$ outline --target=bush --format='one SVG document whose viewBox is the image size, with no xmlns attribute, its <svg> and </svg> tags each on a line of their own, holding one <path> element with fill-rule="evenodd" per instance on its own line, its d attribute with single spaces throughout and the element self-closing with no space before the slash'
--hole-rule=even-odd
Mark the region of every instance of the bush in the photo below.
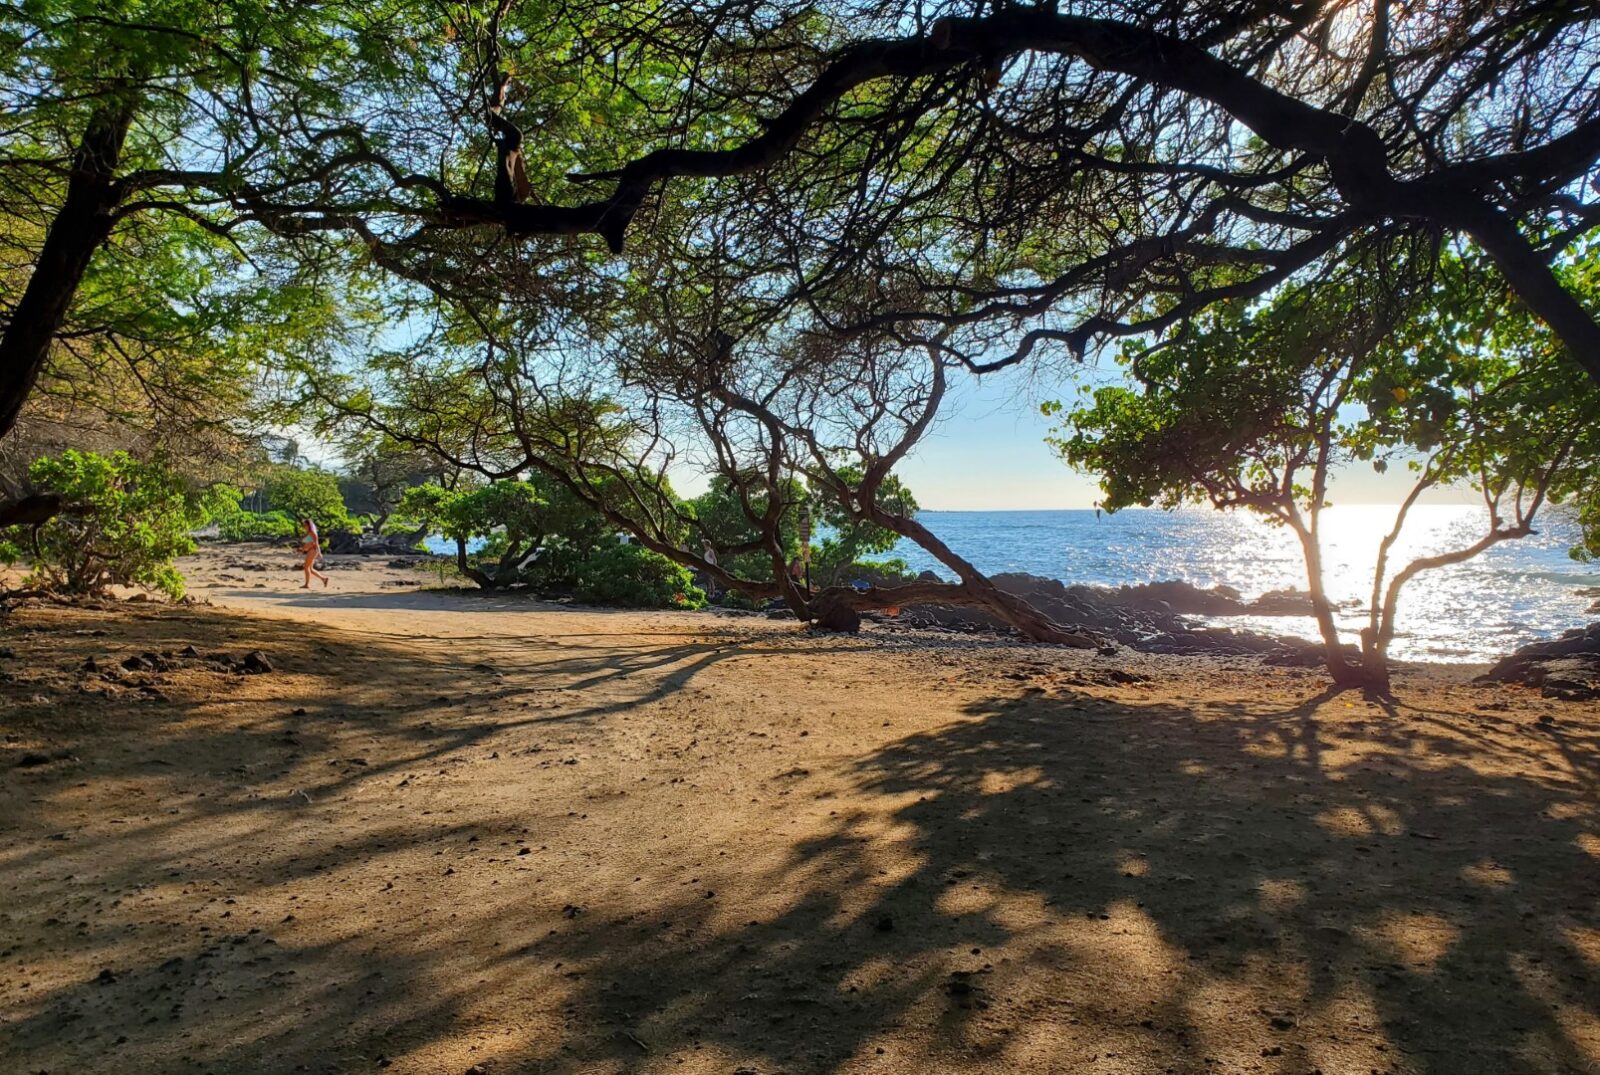
<svg viewBox="0 0 1600 1075">
<path fill-rule="evenodd" d="M 336 476 L 326 471 L 285 467 L 274 471 L 264 483 L 263 491 L 272 510 L 268 514 L 282 513 L 292 520 L 309 516 L 324 535 L 337 531 L 360 532 L 359 524 L 350 516 L 342 496 Z"/>
<path fill-rule="evenodd" d="M 269 541 L 295 537 L 297 525 L 292 517 L 281 511 L 259 513 L 237 510 L 217 516 L 218 535 L 221 540 L 230 542 L 251 541 Z"/>
<path fill-rule="evenodd" d="M 229 490 L 198 493 L 159 462 L 140 462 L 120 450 L 109 455 L 69 450 L 58 457 L 37 459 L 28 470 L 32 484 L 62 495 L 68 508 L 38 529 L 36 541 L 30 529 L 16 528 L 0 533 L 0 543 L 8 560 L 29 559 L 35 572 L 34 582 L 66 593 L 99 593 L 114 585 L 129 585 L 162 591 L 175 599 L 184 593 L 184 580 L 173 564 L 175 558 L 195 550 L 189 531 L 205 524 L 214 511 L 224 506 Z"/>
<path fill-rule="evenodd" d="M 433 483 L 406 489 L 397 513 L 456 542 L 459 573 L 487 589 L 525 584 L 541 590 L 575 585 L 577 567 L 610 533 L 604 520 L 565 491 L 544 480 L 500 480 L 481 486 L 447 490 Z M 478 549 L 469 557 L 468 543 L 478 541 Z"/>
<path fill-rule="evenodd" d="M 876 586 L 892 585 L 913 581 L 917 575 L 911 572 L 905 560 L 898 558 L 891 558 L 882 560 L 857 560 L 844 567 L 837 572 L 840 581 L 846 583 L 862 578 Z"/>
<path fill-rule="evenodd" d="M 659 554 L 634 544 L 605 545 L 589 555 L 578 565 L 574 592 L 580 600 L 597 605 L 638 608 L 700 608 L 706 604 L 705 593 L 694 585 L 692 576 L 687 569 Z"/>
</svg>

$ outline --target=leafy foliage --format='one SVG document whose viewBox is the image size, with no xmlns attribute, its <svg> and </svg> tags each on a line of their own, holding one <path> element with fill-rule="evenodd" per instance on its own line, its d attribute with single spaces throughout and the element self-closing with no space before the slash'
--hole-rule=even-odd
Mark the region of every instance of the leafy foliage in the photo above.
<svg viewBox="0 0 1600 1075">
<path fill-rule="evenodd" d="M 324 470 L 290 467 L 281 467 L 273 470 L 262 485 L 271 512 L 281 513 L 293 519 L 309 517 L 322 532 L 358 530 L 359 524 L 349 515 L 336 476 Z"/>
<path fill-rule="evenodd" d="M 581 600 L 598 605 L 639 608 L 699 608 L 705 604 L 705 593 L 693 584 L 693 577 L 686 568 L 655 552 L 631 543 L 606 545 L 585 558 L 577 568 L 575 594 Z"/>
<path fill-rule="evenodd" d="M 1131 383 L 1098 388 L 1070 413 L 1051 443 L 1074 466 L 1096 473 L 1109 511 L 1135 504 L 1169 506 L 1196 499 L 1220 508 L 1248 508 L 1295 530 L 1305 551 L 1308 583 L 1336 676 L 1343 659 L 1322 583 L 1318 521 L 1334 466 L 1365 462 L 1380 470 L 1401 459 L 1417 473 L 1416 483 L 1380 550 L 1362 653 L 1367 668 L 1386 683 L 1385 656 L 1400 587 L 1417 572 L 1468 558 L 1498 541 L 1526 536 L 1544 502 L 1592 491 L 1600 474 L 1600 395 L 1563 353 L 1562 345 L 1514 299 L 1474 251 L 1452 254 L 1416 292 L 1382 289 L 1376 267 L 1287 289 L 1270 302 L 1227 304 L 1210 312 L 1195 330 L 1123 351 Z M 1461 482 L 1479 490 L 1488 513 L 1488 533 L 1470 546 L 1415 561 L 1389 577 L 1386 556 L 1417 496 L 1432 486 Z M 1575 264 L 1570 274 L 1580 278 L 1587 266 Z"/>
<path fill-rule="evenodd" d="M 139 461 L 121 451 L 107 455 L 69 450 L 58 457 L 36 460 L 29 477 L 39 488 L 61 494 L 68 509 L 43 525 L 35 535 L 14 527 L 9 534 L 0 534 L 14 554 L 31 562 L 38 581 L 53 589 L 76 594 L 94 594 L 120 584 L 158 590 L 175 599 L 184 595 L 184 580 L 172 561 L 195 548 L 189 533 L 237 495 L 226 487 L 198 493 L 164 463 Z"/>
<path fill-rule="evenodd" d="M 294 537 L 298 529 L 295 519 L 286 513 L 278 511 L 259 513 L 241 510 L 235 506 L 234 510 L 222 512 L 215 517 L 219 539 L 230 542 L 273 541 Z"/>
<path fill-rule="evenodd" d="M 868 577 L 877 582 L 906 578 L 910 575 L 903 560 L 870 561 L 863 558 L 890 552 L 901 539 L 896 532 L 852 517 L 836 499 L 819 495 L 814 498 L 820 509 L 820 521 L 833 532 L 813 545 L 811 574 L 813 585 L 828 586 L 859 577 Z M 897 515 L 914 516 L 919 509 L 915 497 L 897 476 L 889 474 L 877 489 L 875 500 L 878 506 Z M 861 484 L 861 469 L 854 466 L 838 467 L 838 476 L 851 487 Z"/>
<path fill-rule="evenodd" d="M 736 576 L 754 581 L 770 581 L 775 577 L 772 553 L 761 545 L 762 520 L 772 511 L 777 513 L 776 532 L 783 562 L 787 563 L 799 555 L 802 514 L 809 497 L 803 484 L 796 479 L 786 479 L 780 486 L 782 503 L 773 507 L 764 486 L 757 479 L 715 474 L 706 492 L 686 502 L 700 538 L 718 551 L 718 564 Z"/>
<path fill-rule="evenodd" d="M 578 561 L 612 531 L 598 514 L 548 478 L 492 482 L 484 485 L 453 490 L 431 483 L 406 489 L 399 506 L 400 514 L 456 542 L 461 572 L 484 587 L 503 587 L 519 581 L 547 589 L 572 583 Z M 467 555 L 468 544 L 475 541 L 480 544 L 475 560 Z"/>
</svg>

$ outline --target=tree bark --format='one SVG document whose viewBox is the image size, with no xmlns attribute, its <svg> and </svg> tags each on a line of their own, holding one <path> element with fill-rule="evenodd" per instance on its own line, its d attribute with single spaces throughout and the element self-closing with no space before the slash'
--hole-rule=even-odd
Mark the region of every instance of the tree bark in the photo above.
<svg viewBox="0 0 1600 1075">
<path fill-rule="evenodd" d="M 135 110 L 126 102 L 106 102 L 92 114 L 73 158 L 65 197 L 48 230 L 33 271 L 0 339 L 0 437 L 12 430 L 37 381 L 93 255 L 110 234 L 113 222 L 111 212 L 119 198 L 114 176 Z"/>
<path fill-rule="evenodd" d="M 964 581 L 960 584 L 921 582 L 874 588 L 863 593 L 844 586 L 829 587 L 819 592 L 808 604 L 808 617 L 828 626 L 833 623 L 849 623 L 850 617 L 844 613 L 920 604 L 943 604 L 982 608 L 1005 621 L 1031 640 L 1091 650 L 1105 644 L 1104 639 L 1086 629 L 1060 626 L 1023 600 L 1001 590 L 983 575 L 977 575 L 976 582 Z"/>
<path fill-rule="evenodd" d="M 493 589 L 493 581 L 488 575 L 470 565 L 467 558 L 467 542 L 465 538 L 457 537 L 456 541 L 458 570 L 465 577 L 471 580 L 482 589 Z"/>
<path fill-rule="evenodd" d="M 61 494 L 51 493 L 29 495 L 16 501 L 0 503 L 0 528 L 11 526 L 40 526 L 67 508 Z"/>
<path fill-rule="evenodd" d="M 1473 199 L 1470 206 L 1458 212 L 1459 224 L 1488 254 L 1517 295 L 1535 315 L 1545 322 L 1566 347 L 1567 355 L 1586 372 L 1593 383 L 1600 386 L 1600 326 L 1595 317 L 1552 272 L 1549 263 L 1535 251 L 1510 218 L 1488 204 Z"/>
</svg>

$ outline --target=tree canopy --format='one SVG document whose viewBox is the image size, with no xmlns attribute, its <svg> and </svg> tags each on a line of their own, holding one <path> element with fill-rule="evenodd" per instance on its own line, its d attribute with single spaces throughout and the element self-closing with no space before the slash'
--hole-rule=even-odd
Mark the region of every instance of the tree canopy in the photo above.
<svg viewBox="0 0 1600 1075">
<path fill-rule="evenodd" d="M 1054 444 L 1068 462 L 1098 475 L 1107 509 L 1200 501 L 1218 508 L 1247 508 L 1291 529 L 1303 546 L 1312 600 L 1335 676 L 1358 675 L 1387 687 L 1386 655 L 1402 586 L 1420 572 L 1465 560 L 1496 543 L 1528 536 L 1542 507 L 1551 500 L 1589 500 L 1600 476 L 1600 392 L 1565 358 L 1561 344 L 1470 250 L 1448 256 L 1426 286 L 1403 292 L 1384 283 L 1384 266 L 1365 265 L 1258 302 L 1234 301 L 1211 310 L 1190 331 L 1124 350 L 1129 383 L 1096 388 L 1072 409 L 1047 404 L 1047 413 L 1067 413 Z M 1319 522 L 1334 467 L 1366 463 L 1384 470 L 1394 461 L 1411 467 L 1416 478 L 1379 550 L 1359 673 L 1346 668 L 1322 576 Z M 1486 532 L 1476 541 L 1391 570 L 1387 557 L 1416 501 L 1431 487 L 1460 483 L 1477 489 L 1487 510 Z M 1586 250 L 1584 258 L 1563 268 L 1574 289 L 1590 288 L 1594 266 Z"/>
<path fill-rule="evenodd" d="M 0 342 L 0 431 L 9 428 L 55 347 L 69 338 L 107 250 L 211 237 L 250 256 L 248 274 L 327 282 L 328 257 L 357 275 L 376 266 L 435 291 L 516 295 L 546 269 L 593 263 L 605 250 L 529 237 L 598 234 L 610 249 L 712 257 L 759 282 L 769 320 L 795 304 L 833 331 L 930 337 L 974 369 L 1044 354 L 1081 355 L 1099 339 L 1164 330 L 1222 299 L 1264 294 L 1319 261 L 1408 237 L 1470 236 L 1591 377 L 1600 375 L 1600 325 L 1551 262 L 1595 221 L 1589 177 L 1600 147 L 1594 17 L 1586 8 L 1519 0 L 1495 4 L 1146 2 L 971 8 L 890 0 L 829 4 L 709 5 L 669 2 L 641 11 L 610 4 L 220 3 L 132 0 L 85 10 L 64 0 L 29 0 L 0 15 L 0 96 L 11 119 L 0 139 L 0 217 L 22 286 L 6 304 Z M 163 338 L 148 325 L 128 338 Z"/>
<path fill-rule="evenodd" d="M 752 543 L 773 565 L 770 596 L 807 604 L 782 571 L 784 482 L 800 481 L 859 526 L 925 543 L 976 600 L 1006 601 L 890 494 L 892 471 L 934 423 L 950 378 L 1022 363 L 1052 373 L 1123 339 L 1159 365 L 1188 334 L 1300 332 L 1279 313 L 1314 286 L 1332 310 L 1406 305 L 1451 271 L 1489 279 L 1552 340 L 1551 360 L 1600 383 L 1600 329 L 1592 293 L 1575 273 L 1595 227 L 1600 98 L 1594 11 L 1541 1 L 1151 2 L 979 6 L 885 0 L 763 4 L 353 3 L 27 0 L 0 13 L 0 275 L 0 435 L 28 404 L 56 392 L 104 409 L 215 418 L 251 396 L 251 375 L 292 369 L 311 420 L 354 427 L 493 482 L 542 475 L 655 552 L 694 566 L 694 517 L 668 479 L 686 466 L 731 482 L 759 514 Z M 1303 394 L 1305 370 L 1278 369 L 1236 349 L 1191 387 L 1242 413 L 1278 414 Z M 1452 397 L 1485 389 L 1486 366 L 1421 378 Z M 1385 417 L 1414 441 L 1428 419 L 1418 401 Z M 1378 399 L 1379 378 L 1332 378 L 1328 389 Z M 1397 435 L 1376 413 L 1363 452 L 1381 454 Z M 1122 480 L 1160 486 L 1159 459 Z M 1441 250 L 1475 249 L 1462 265 L 1440 264 Z"/>
</svg>

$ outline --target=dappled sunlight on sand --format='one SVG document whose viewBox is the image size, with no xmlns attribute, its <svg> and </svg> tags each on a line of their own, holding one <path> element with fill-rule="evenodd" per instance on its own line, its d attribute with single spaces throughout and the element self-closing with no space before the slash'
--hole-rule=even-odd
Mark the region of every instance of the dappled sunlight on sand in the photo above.
<svg viewBox="0 0 1600 1075">
<path fill-rule="evenodd" d="M 125 1070 L 257 1072 L 389 1069 L 455 1075 L 482 1063 L 492 1072 L 967 1072 L 1391 1072 L 1415 1075 L 1562 1073 L 1600 1064 L 1600 910 L 1594 900 L 1598 715 L 1559 707 L 1559 737 L 1518 709 L 1478 712 L 1471 689 L 1443 683 L 1385 713 L 1300 673 L 1149 662 L 1137 689 L 1064 689 L 1047 669 L 1034 690 L 994 651 L 940 650 L 938 687 L 922 653 L 685 618 L 463 613 L 474 649 L 365 609 L 316 625 L 203 611 L 139 622 L 140 638 L 78 633 L 81 613 L 49 612 L 17 647 L 53 653 L 35 682 L 12 684 L 7 729 L 21 746 L 66 754 L 0 787 L 1 1041 L 31 1069 L 72 1070 L 110 1055 Z M 269 650 L 279 671 L 258 678 L 173 674 L 161 700 L 104 699 L 78 692 L 87 652 L 220 641 Z M 1029 661 L 1077 668 L 1093 655 L 1030 650 Z"/>
</svg>

